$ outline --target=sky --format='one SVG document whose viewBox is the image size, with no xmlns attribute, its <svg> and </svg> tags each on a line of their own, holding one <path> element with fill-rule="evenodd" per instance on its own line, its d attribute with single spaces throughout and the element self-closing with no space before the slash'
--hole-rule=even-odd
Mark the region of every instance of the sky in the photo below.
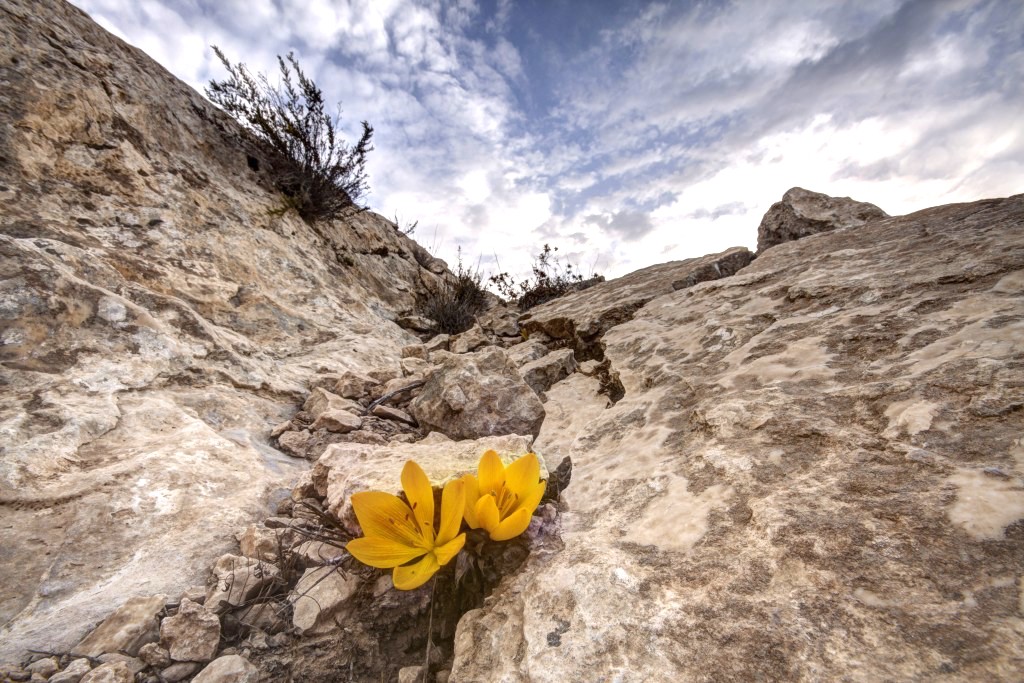
<svg viewBox="0 0 1024 683">
<path fill-rule="evenodd" d="M 521 277 L 545 243 L 581 271 L 615 277 L 652 264 L 756 245 L 757 227 L 766 210 L 793 186 L 873 203 L 894 216 L 941 204 L 1024 193 L 1024 3 L 1019 0 L 839 0 L 652 2 L 601 0 L 72 0 L 100 25 L 144 51 L 200 93 L 210 80 L 227 77 L 210 46 L 276 80 L 276 56 L 293 52 L 330 102 L 340 102 L 343 131 L 355 142 L 363 119 L 375 126 L 374 149 L 368 160 L 370 208 L 405 225 L 418 221 L 413 238 L 453 266 L 460 248 L 465 265 Z"/>
</svg>

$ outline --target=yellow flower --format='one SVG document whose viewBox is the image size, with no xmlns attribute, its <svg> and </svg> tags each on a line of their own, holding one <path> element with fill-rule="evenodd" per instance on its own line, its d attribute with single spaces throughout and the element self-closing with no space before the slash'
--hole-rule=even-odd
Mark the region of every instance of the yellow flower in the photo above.
<svg viewBox="0 0 1024 683">
<path fill-rule="evenodd" d="M 435 534 L 434 523 L 434 497 L 430 481 L 420 466 L 411 460 L 406 463 L 401 476 L 402 485 L 409 505 L 393 494 L 377 491 L 360 492 L 352 495 L 352 506 L 365 535 L 349 542 L 345 547 L 354 557 L 365 564 L 379 568 L 394 568 L 393 581 L 396 589 L 411 590 L 422 585 L 461 550 L 465 541 L 465 533 L 459 534 L 464 506 L 464 484 L 462 480 L 450 481 L 442 491 L 440 525 Z"/>
<path fill-rule="evenodd" d="M 465 506 L 464 517 L 472 529 L 483 528 L 488 532 L 491 539 L 497 541 L 509 540 L 523 533 L 528 526 L 532 515 L 544 493 L 547 483 L 540 479 L 539 462 L 535 454 L 529 453 L 517 459 L 506 468 L 495 451 L 487 450 L 480 459 L 477 477 L 467 473 L 462 479 L 465 485 Z"/>
</svg>

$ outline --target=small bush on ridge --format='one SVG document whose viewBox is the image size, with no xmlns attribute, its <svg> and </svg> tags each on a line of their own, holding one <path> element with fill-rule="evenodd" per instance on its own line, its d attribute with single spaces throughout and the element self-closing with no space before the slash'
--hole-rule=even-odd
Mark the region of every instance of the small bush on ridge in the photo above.
<svg viewBox="0 0 1024 683">
<path fill-rule="evenodd" d="M 211 80 L 206 92 L 208 98 L 237 120 L 251 135 L 258 151 L 264 156 L 271 179 L 286 198 L 282 211 L 293 207 L 306 222 L 335 219 L 362 210 L 357 204 L 368 188 L 365 171 L 366 155 L 370 151 L 373 128 L 364 120 L 362 138 L 352 147 L 339 138 L 339 117 L 327 114 L 322 92 L 303 72 L 293 54 L 278 58 L 282 84 L 273 87 L 262 73 L 255 78 L 242 63 L 233 66 L 218 47 L 212 47 L 231 77 L 224 81 Z"/>
<path fill-rule="evenodd" d="M 536 257 L 532 267 L 533 277 L 518 282 L 505 271 L 489 278 L 490 283 L 495 286 L 501 296 L 517 304 L 520 310 L 524 311 L 569 293 L 587 288 L 605 280 L 602 276 L 595 274 L 586 279 L 573 264 L 568 263 L 563 266 L 560 260 L 554 253 L 559 249 L 544 243 L 543 249 Z"/>
<path fill-rule="evenodd" d="M 440 333 L 455 334 L 468 330 L 474 324 L 475 316 L 482 311 L 486 302 L 486 295 L 481 284 L 482 276 L 478 269 L 473 270 L 463 265 L 460 247 L 457 266 L 453 280 L 445 280 L 438 290 L 428 295 L 418 307 L 418 314 L 437 322 Z"/>
</svg>

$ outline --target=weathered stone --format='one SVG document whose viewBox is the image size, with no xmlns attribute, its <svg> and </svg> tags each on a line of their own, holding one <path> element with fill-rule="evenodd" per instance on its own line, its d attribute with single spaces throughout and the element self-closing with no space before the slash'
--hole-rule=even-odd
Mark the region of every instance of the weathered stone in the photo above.
<svg viewBox="0 0 1024 683">
<path fill-rule="evenodd" d="M 782 200 L 772 205 L 763 217 L 758 229 L 757 254 L 773 246 L 812 235 L 843 228 L 854 227 L 890 217 L 883 210 L 873 204 L 853 200 L 848 197 L 839 198 L 794 187 L 784 194 Z"/>
<path fill-rule="evenodd" d="M 416 683 L 420 678 L 423 666 L 408 666 L 399 669 L 398 676 L 398 683 Z"/>
<path fill-rule="evenodd" d="M 536 360 L 530 361 L 521 366 L 519 370 L 524 380 L 533 390 L 539 394 L 548 390 L 551 386 L 575 372 L 577 366 L 572 349 L 558 349 Z"/>
<path fill-rule="evenodd" d="M 717 254 L 652 266 L 559 298 L 531 309 L 521 316 L 519 322 L 528 339 L 546 343 L 553 339 L 569 341 L 575 349 L 577 359 L 581 361 L 600 357 L 601 352 L 597 340 L 609 329 L 630 320 L 637 310 L 656 297 L 681 289 L 682 284 L 701 277 L 711 279 L 732 275 L 750 263 L 754 255 L 746 248 L 736 247 Z"/>
<path fill-rule="evenodd" d="M 80 683 L 81 679 L 91 670 L 90 662 L 84 658 L 72 660 L 65 669 L 51 676 L 48 681 L 52 683 Z"/>
<path fill-rule="evenodd" d="M 338 628 L 335 621 L 346 609 L 360 584 L 359 578 L 341 571 L 334 565 L 307 569 L 296 585 L 290 597 L 293 607 L 292 624 L 303 633 L 321 632 Z"/>
<path fill-rule="evenodd" d="M 220 622 L 218 617 L 203 606 L 186 599 L 180 605 L 177 614 L 163 619 L 160 630 L 161 646 L 167 649 L 172 660 L 204 662 L 212 659 L 216 653 L 220 637 Z"/>
<path fill-rule="evenodd" d="M 218 658 L 209 664 L 193 679 L 192 683 L 258 683 L 260 678 L 258 669 L 246 659 L 239 655 L 227 655 Z"/>
<path fill-rule="evenodd" d="M 435 332 L 438 328 L 437 322 L 422 316 L 411 315 L 398 318 L 396 322 L 400 327 L 417 332 L 426 333 Z"/>
<path fill-rule="evenodd" d="M 229 606 L 238 606 L 253 598 L 279 575 L 279 569 L 273 564 L 235 555 L 225 554 L 217 561 L 213 569 L 215 584 L 208 590 L 205 606 L 219 613 Z"/>
<path fill-rule="evenodd" d="M 427 347 L 423 343 L 419 344 L 415 344 L 406 346 L 401 349 L 401 359 L 417 358 L 425 361 L 428 357 Z"/>
<path fill-rule="evenodd" d="M 502 434 L 537 434 L 544 419 L 544 408 L 536 394 L 526 384 L 504 350 L 497 347 L 488 347 L 480 352 L 445 356 L 431 372 L 420 394 L 410 405 L 410 411 L 420 425 L 458 439 L 469 439 Z"/>
<path fill-rule="evenodd" d="M 551 388 L 537 450 L 571 455 L 575 470 L 563 497 L 561 551 L 533 554 L 517 575 L 506 578 L 481 610 L 467 613 L 458 624 L 452 680 L 554 681 L 623 679 L 670 681 L 711 677 L 722 680 L 1015 680 L 1024 643 L 1008 622 L 1020 614 L 1024 459 L 1020 410 L 980 416 L 970 409 L 972 398 L 1019 392 L 1024 333 L 1024 196 L 933 209 L 774 246 L 738 275 L 657 297 L 599 341 L 624 390 L 618 403 L 601 409 L 597 379 L 577 374 Z"/>
<path fill-rule="evenodd" d="M 72 656 L 81 656 L 96 657 L 106 652 L 125 652 L 134 656 L 142 645 L 156 640 L 159 626 L 158 614 L 166 605 L 166 595 L 131 598 L 111 614 L 94 630 L 71 650 Z"/>
<path fill-rule="evenodd" d="M 168 651 L 157 643 L 149 643 L 141 647 L 138 655 L 141 660 L 148 665 L 158 669 L 167 668 L 172 662 Z"/>
<path fill-rule="evenodd" d="M 367 396 L 372 388 L 380 383 L 364 374 L 351 371 L 346 371 L 333 386 L 333 393 L 348 399 L 358 399 Z"/>
<path fill-rule="evenodd" d="M 544 344 L 531 339 L 527 341 L 519 343 L 507 349 L 508 357 L 520 368 L 527 363 L 541 358 L 549 353 L 548 347 Z"/>
<path fill-rule="evenodd" d="M 171 665 L 160 672 L 161 680 L 170 683 L 177 683 L 190 677 L 203 666 L 201 663 L 193 662 L 180 662 Z"/>
<path fill-rule="evenodd" d="M 530 451 L 532 437 L 512 435 L 454 442 L 441 434 L 434 433 L 413 444 L 390 444 L 382 446 L 350 443 L 334 444 L 327 449 L 314 466 L 313 480 L 319 495 L 323 497 L 329 510 L 353 533 L 358 532 L 358 525 L 351 508 L 350 498 L 353 493 L 368 490 L 379 490 L 397 493 L 401 491 L 399 481 L 395 474 L 411 459 L 418 462 L 437 487 L 452 478 L 476 470 L 481 455 L 488 449 L 496 450 L 506 463 Z M 543 456 L 539 453 L 542 479 L 548 475 Z"/>
<path fill-rule="evenodd" d="M 428 355 L 427 358 L 430 359 L 430 354 L 431 354 L 437 351 L 449 351 L 451 336 L 447 334 L 438 334 L 423 344 Z"/>
<path fill-rule="evenodd" d="M 195 586 L 191 586 L 184 591 L 182 593 L 179 597 L 179 603 L 181 599 L 188 599 L 201 604 L 205 603 L 206 591 L 205 585 L 197 585 Z"/>
<path fill-rule="evenodd" d="M 375 398 L 380 398 L 389 395 L 393 395 L 393 400 L 400 401 L 407 400 L 411 397 L 418 395 L 421 389 L 417 384 L 425 378 L 420 375 L 410 375 L 410 376 L 394 379 L 388 382 L 384 385 L 376 388 L 375 393 Z"/>
<path fill-rule="evenodd" d="M 248 149 L 239 124 L 145 55 L 102 29 L 72 4 L 47 0 L 4 0 L 0 26 L 3 66 L 0 262 L 3 266 L 3 381 L 0 385 L 0 487 L 4 492 L 4 552 L 0 558 L 0 659 L 18 658 L 26 648 L 66 652 L 129 595 L 180 592 L 232 544 L 226 532 L 260 515 L 264 491 L 287 485 L 304 466 L 265 448 L 267 428 L 286 419 L 319 369 L 350 370 L 397 364 L 400 349 L 414 340 L 381 313 L 407 311 L 441 279 L 412 257 L 414 242 L 372 211 L 313 227 L 292 211 L 280 214 L 281 194 L 246 165 Z"/>
<path fill-rule="evenodd" d="M 336 410 L 330 409 L 321 413 L 311 427 L 313 431 L 323 429 L 335 433 L 346 433 L 360 428 L 363 421 L 361 417 L 345 410 Z"/>
<path fill-rule="evenodd" d="M 295 458 L 305 458 L 309 450 L 312 440 L 312 435 L 309 430 L 300 430 L 298 431 L 286 431 L 278 437 L 278 445 L 281 451 Z"/>
<path fill-rule="evenodd" d="M 295 547 L 292 551 L 304 567 L 319 566 L 333 562 L 345 555 L 344 549 L 321 541 L 310 540 L 302 543 Z"/>
<path fill-rule="evenodd" d="M 124 662 L 111 662 L 102 664 L 93 669 L 87 673 L 80 679 L 80 683 L 134 683 L 134 677 L 132 673 Z"/>
<path fill-rule="evenodd" d="M 303 405 L 303 410 L 309 414 L 316 421 L 321 415 L 327 412 L 349 412 L 355 414 L 361 413 L 362 408 L 359 404 L 352 400 L 344 398 L 330 392 L 323 388 L 316 388 L 311 393 Z"/>
<path fill-rule="evenodd" d="M 516 306 L 501 304 L 496 304 L 490 308 L 478 317 L 478 323 L 482 330 L 500 337 L 519 337 L 518 319 L 520 312 Z"/>
<path fill-rule="evenodd" d="M 489 339 L 477 324 L 468 330 L 453 337 L 450 342 L 450 352 L 458 354 L 464 354 L 475 350 L 489 343 Z"/>
<path fill-rule="evenodd" d="M 290 419 L 280 423 L 273 428 L 270 433 L 270 438 L 276 438 L 285 432 L 296 428 L 295 427 Z"/>
<path fill-rule="evenodd" d="M 417 376 L 423 377 L 430 368 L 430 364 L 426 361 L 419 358 L 403 358 L 400 363 L 404 377 Z"/>
<path fill-rule="evenodd" d="M 25 670 L 33 674 L 38 674 L 46 678 L 48 678 L 60 669 L 58 661 L 56 657 L 44 657 L 26 666 Z"/>
<path fill-rule="evenodd" d="M 417 424 L 414 418 L 404 411 L 399 409 L 382 404 L 374 406 L 373 414 L 377 417 L 401 422 L 413 426 Z"/>
<path fill-rule="evenodd" d="M 248 558 L 270 562 L 277 562 L 281 548 L 289 548 L 294 540 L 294 535 L 289 529 L 271 529 L 261 525 L 250 525 L 244 531 L 237 535 L 241 555 Z"/>
<path fill-rule="evenodd" d="M 102 663 L 115 663 L 119 662 L 124 664 L 127 668 L 132 676 L 133 676 L 146 668 L 147 664 L 138 657 L 130 657 L 126 655 L 118 653 L 105 653 L 97 659 Z"/>
</svg>

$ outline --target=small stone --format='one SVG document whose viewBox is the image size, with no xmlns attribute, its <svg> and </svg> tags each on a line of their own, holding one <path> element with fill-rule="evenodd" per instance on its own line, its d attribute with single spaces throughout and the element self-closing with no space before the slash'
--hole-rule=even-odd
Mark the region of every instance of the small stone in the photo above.
<svg viewBox="0 0 1024 683">
<path fill-rule="evenodd" d="M 405 346 L 401 349 L 401 359 L 414 358 L 421 359 L 426 361 L 428 352 L 426 346 L 423 344 L 415 344 L 411 345 Z"/>
<path fill-rule="evenodd" d="M 172 660 L 179 661 L 196 661 L 201 662 L 211 660 L 216 654 L 220 638 L 220 621 L 217 615 L 198 604 L 186 599 L 182 601 L 176 616 L 164 618 L 160 629 L 161 645 L 167 649 Z"/>
<path fill-rule="evenodd" d="M 533 340 L 529 340 L 508 348 L 507 353 L 510 360 L 520 368 L 527 363 L 533 361 L 537 360 L 547 355 L 549 351 L 548 347 L 537 341 Z"/>
<path fill-rule="evenodd" d="M 278 444 L 281 451 L 293 457 L 300 458 L 305 458 L 312 438 L 311 433 L 307 430 L 289 431 L 285 432 L 278 437 Z"/>
<path fill-rule="evenodd" d="M 269 529 L 262 525 L 250 525 L 241 533 L 237 537 L 239 542 L 241 555 L 249 558 L 271 562 L 276 562 L 281 548 L 290 546 L 293 539 L 293 532 L 276 529 Z"/>
<path fill-rule="evenodd" d="M 430 363 L 424 359 L 416 358 L 405 358 L 400 361 L 400 365 L 402 369 L 403 375 L 407 377 L 415 375 L 424 375 L 430 368 Z"/>
<path fill-rule="evenodd" d="M 561 349 L 550 353 L 536 360 L 528 362 L 519 368 L 524 381 L 538 394 L 545 392 L 555 383 L 567 377 L 575 371 L 577 366 L 572 349 Z"/>
<path fill-rule="evenodd" d="M 322 412 L 310 428 L 314 431 L 321 429 L 325 429 L 330 432 L 335 433 L 345 433 L 359 429 L 362 425 L 362 418 L 348 411 L 331 409 Z"/>
<path fill-rule="evenodd" d="M 101 663 L 112 663 L 121 662 L 126 666 L 133 676 L 147 667 L 146 663 L 137 657 L 131 657 L 117 653 L 106 653 L 98 658 Z"/>
<path fill-rule="evenodd" d="M 400 327 L 418 332 L 422 332 L 427 333 L 436 331 L 438 327 L 436 322 L 422 316 L 404 316 L 399 318 L 396 322 Z"/>
<path fill-rule="evenodd" d="M 400 669 L 398 673 L 398 683 L 416 683 L 419 679 L 422 666 L 408 666 Z"/>
<path fill-rule="evenodd" d="M 179 662 L 166 668 L 161 671 L 161 678 L 168 683 L 177 683 L 186 679 L 192 675 L 201 668 L 202 664 L 194 662 Z"/>
<path fill-rule="evenodd" d="M 428 359 L 430 354 L 437 351 L 449 351 L 451 336 L 447 334 L 440 334 L 435 336 L 426 342 L 423 345 L 428 355 Z"/>
<path fill-rule="evenodd" d="M 75 659 L 62 671 L 51 676 L 48 680 L 51 683 L 79 683 L 84 675 L 90 671 L 91 667 L 88 659 Z"/>
<path fill-rule="evenodd" d="M 165 607 L 167 595 L 131 598 L 107 618 L 71 651 L 71 655 L 97 657 L 106 652 L 124 652 L 132 656 L 136 655 L 143 644 L 157 640 L 159 624 L 157 614 Z"/>
<path fill-rule="evenodd" d="M 324 413 L 330 411 L 345 411 L 356 413 L 361 412 L 361 406 L 354 401 L 332 393 L 322 388 L 315 388 L 303 405 L 303 411 L 309 414 L 314 421 Z"/>
<path fill-rule="evenodd" d="M 29 681 L 33 675 L 27 671 L 19 670 L 11 670 L 7 672 L 7 677 L 12 681 Z"/>
<path fill-rule="evenodd" d="M 259 683 L 259 670 L 242 656 L 235 654 L 220 657 L 210 663 L 193 679 L 192 683 Z"/>
<path fill-rule="evenodd" d="M 134 676 L 125 663 L 120 662 L 111 662 L 102 664 L 83 676 L 80 680 L 80 683 L 133 683 Z"/>
<path fill-rule="evenodd" d="M 280 423 L 271 430 L 270 434 L 270 438 L 276 438 L 285 432 L 294 429 L 294 425 L 290 419 L 281 423 Z"/>
<path fill-rule="evenodd" d="M 37 673 L 47 678 L 59 671 L 59 664 L 56 657 L 47 657 L 33 662 L 25 667 L 26 671 L 35 674 Z"/>
<path fill-rule="evenodd" d="M 321 541 L 316 541 L 310 540 L 302 543 L 292 550 L 293 554 L 302 562 L 304 567 L 319 566 L 331 563 L 346 554 L 344 549 Z"/>
<path fill-rule="evenodd" d="M 157 643 L 149 643 L 140 648 L 139 658 L 148 665 L 158 669 L 168 667 L 172 662 L 168 651 Z"/>
<path fill-rule="evenodd" d="M 451 674 L 451 670 L 443 670 L 436 673 L 435 677 L 436 683 L 448 683 Z"/>
<path fill-rule="evenodd" d="M 306 632 L 328 628 L 333 625 L 332 617 L 343 611 L 351 597 L 355 594 L 360 582 L 358 578 L 352 575 L 345 575 L 333 566 L 307 569 L 296 585 L 291 597 L 294 607 L 292 624 L 301 631 Z"/>
<path fill-rule="evenodd" d="M 188 599 L 194 602 L 202 604 L 205 602 L 206 592 L 206 586 L 191 586 L 183 592 L 180 597 L 179 602 L 184 599 Z"/>
<path fill-rule="evenodd" d="M 368 395 L 372 387 L 380 383 L 365 375 L 349 371 L 345 371 L 333 386 L 334 393 L 344 398 L 351 399 L 356 399 L 364 397 Z"/>
<path fill-rule="evenodd" d="M 406 412 L 399 409 L 381 404 L 374 407 L 372 413 L 377 417 L 402 422 L 411 426 L 416 426 L 416 422 L 414 418 Z"/>
<path fill-rule="evenodd" d="M 206 607 L 219 613 L 232 606 L 239 606 L 257 596 L 261 590 L 274 581 L 279 574 L 278 568 L 273 564 L 234 555 L 227 554 L 219 558 L 213 569 L 216 581 L 214 587 L 207 592 Z"/>
<path fill-rule="evenodd" d="M 475 350 L 489 343 L 489 340 L 482 330 L 479 325 L 475 325 L 469 330 L 462 333 L 453 338 L 450 344 L 450 349 L 453 353 L 462 354 Z"/>
</svg>

